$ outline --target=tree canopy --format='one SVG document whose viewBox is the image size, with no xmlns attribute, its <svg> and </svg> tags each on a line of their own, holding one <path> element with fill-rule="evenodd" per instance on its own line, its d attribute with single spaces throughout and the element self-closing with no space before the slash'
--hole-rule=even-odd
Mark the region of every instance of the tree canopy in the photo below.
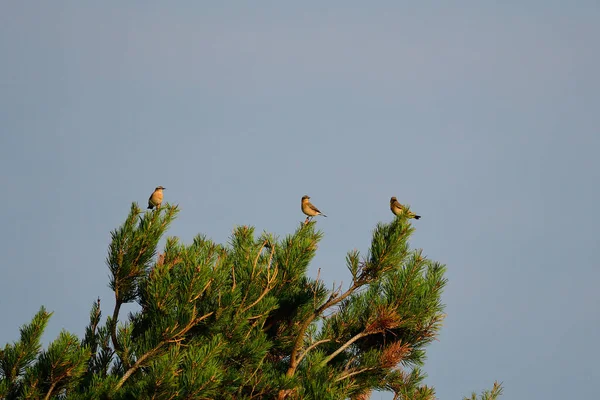
<svg viewBox="0 0 600 400">
<path fill-rule="evenodd" d="M 376 224 L 367 254 L 350 251 L 344 260 L 353 280 L 346 286 L 329 287 L 321 278 L 306 274 L 323 235 L 314 222 L 300 223 L 295 232 L 282 238 L 268 233 L 257 234 L 253 227 L 237 226 L 227 244 L 218 244 L 200 234 L 187 246 L 177 238 L 168 236 L 162 252 L 157 247 L 179 209 L 169 204 L 155 211 L 144 211 L 134 202 L 124 223 L 112 232 L 106 261 L 115 302 L 113 313 L 103 320 L 100 299 L 94 301 L 83 339 L 64 331 L 43 351 L 40 340 L 51 314 L 43 306 L 30 323 L 21 327 L 19 340 L 0 349 L 0 399 L 367 399 L 374 390 L 393 391 L 395 399 L 412 400 L 435 399 L 435 389 L 424 383 L 425 347 L 438 336 L 444 316 L 441 295 L 446 282 L 444 265 L 424 257 L 421 250 L 410 248 L 409 240 L 414 229 L 405 215 L 395 216 L 392 222 Z M 492 389 L 470 399 L 494 400 L 503 389 L 496 383 Z M 128 303 L 138 303 L 140 309 L 123 318 L 120 307 Z"/>
</svg>

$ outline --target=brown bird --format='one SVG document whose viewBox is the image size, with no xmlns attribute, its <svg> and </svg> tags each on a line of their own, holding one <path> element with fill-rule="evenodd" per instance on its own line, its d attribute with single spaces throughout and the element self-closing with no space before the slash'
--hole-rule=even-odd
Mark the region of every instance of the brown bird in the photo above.
<svg viewBox="0 0 600 400">
<path fill-rule="evenodd" d="M 167 188 L 165 188 L 161 186 L 157 186 L 154 191 L 149 198 L 148 203 L 148 209 L 153 209 L 155 206 L 158 210 L 159 209 L 163 199 L 163 190 Z"/>
<path fill-rule="evenodd" d="M 327 217 L 326 215 L 322 213 L 309 201 L 310 197 L 306 195 L 302 197 L 301 205 L 301 209 L 304 214 L 308 216 L 305 222 L 307 222 L 315 216 L 320 215 Z"/>
<path fill-rule="evenodd" d="M 405 209 L 403 205 L 398 202 L 396 197 L 391 197 L 390 202 L 390 208 L 394 215 L 398 216 L 402 215 Z M 408 213 L 408 218 L 411 219 L 415 219 L 417 220 L 421 218 L 421 216 L 417 215 L 414 212 L 410 211 Z"/>
</svg>

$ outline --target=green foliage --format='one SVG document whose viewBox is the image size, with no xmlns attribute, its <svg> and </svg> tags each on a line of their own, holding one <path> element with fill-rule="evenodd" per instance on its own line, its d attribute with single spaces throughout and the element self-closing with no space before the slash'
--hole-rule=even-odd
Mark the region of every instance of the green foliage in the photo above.
<svg viewBox="0 0 600 400">
<path fill-rule="evenodd" d="M 39 312 L 35 315 L 30 324 L 22 326 L 20 330 L 20 340 L 11 345 L 7 344 L 3 350 L 0 350 L 0 398 L 12 399 L 20 396 L 23 390 L 23 382 L 21 378 L 31 365 L 36 359 L 41 348 L 40 339 L 51 315 L 51 313 L 46 312 L 45 308 L 41 307 Z"/>
<path fill-rule="evenodd" d="M 20 340 L 0 351 L 0 399 L 264 399 L 365 399 L 374 390 L 387 390 L 395 393 L 397 399 L 434 399 L 434 389 L 423 384 L 424 376 L 420 368 L 424 364 L 426 346 L 437 337 L 444 317 L 441 294 L 446 282 L 443 265 L 423 257 L 422 251 L 410 249 L 409 242 L 413 229 L 406 217 L 397 217 L 390 223 L 376 225 L 368 254 L 364 257 L 357 251 L 349 252 L 345 261 L 353 279 L 349 286 L 329 289 L 321 279 L 307 276 L 308 267 L 316 253 L 322 233 L 315 229 L 315 222 L 299 225 L 294 233 L 280 239 L 268 233 L 256 234 L 252 227 L 236 227 L 227 245 L 217 244 L 199 234 L 190 245 L 181 244 L 177 238 L 167 238 L 164 250 L 158 253 L 157 245 L 178 212 L 177 206 L 166 205 L 157 210 L 144 212 L 134 203 L 123 225 L 113 232 L 106 262 L 110 272 L 109 284 L 115 295 L 115 308 L 103 325 L 100 298 L 92 304 L 89 323 L 82 341 L 64 331 L 42 352 L 40 338 L 50 316 L 43 307 L 29 325 L 22 326 Z M 124 319 L 120 319 L 120 306 L 134 301 L 141 307 Z M 502 392 L 499 385 L 481 395 L 481 399 L 494 399 Z"/>
<path fill-rule="evenodd" d="M 46 351 L 41 351 L 40 339 L 43 332 L 51 315 L 42 307 L 30 324 L 22 327 L 20 340 L 12 345 L 8 344 L 0 353 L 0 398 L 13 399 L 34 399 L 49 398 L 53 394 L 75 390 L 86 370 L 88 361 L 91 353 L 88 347 L 80 345 L 78 338 L 74 335 L 63 331 L 56 340 L 51 343 Z"/>
<path fill-rule="evenodd" d="M 498 398 L 502 393 L 503 389 L 501 384 L 497 382 L 494 382 L 493 388 L 490 390 L 484 390 L 480 396 L 479 397 L 475 394 L 477 393 L 472 393 L 471 397 L 464 397 L 464 400 L 494 400 Z"/>
</svg>

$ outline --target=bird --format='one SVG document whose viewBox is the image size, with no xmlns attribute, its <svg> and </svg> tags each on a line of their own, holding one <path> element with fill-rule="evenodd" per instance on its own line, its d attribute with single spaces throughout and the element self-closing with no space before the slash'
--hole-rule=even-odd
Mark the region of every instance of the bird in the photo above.
<svg viewBox="0 0 600 400">
<path fill-rule="evenodd" d="M 396 197 L 391 197 L 390 202 L 390 208 L 394 215 L 399 216 L 404 212 L 405 208 L 403 205 L 398 202 Z M 417 220 L 421 218 L 421 216 L 417 215 L 413 212 L 412 211 L 408 211 L 408 218 L 411 219 L 415 219 Z"/>
<path fill-rule="evenodd" d="M 322 217 L 327 217 L 326 215 L 322 213 L 309 201 L 310 197 L 308 195 L 304 195 L 302 198 L 301 205 L 301 209 L 304 214 L 308 216 L 305 222 L 306 223 L 315 216 L 320 215 L 324 216 Z"/>
<path fill-rule="evenodd" d="M 149 198 L 148 202 L 148 206 L 147 209 L 153 209 L 155 206 L 158 210 L 159 209 L 163 199 L 163 190 L 167 188 L 165 188 L 161 186 L 157 186 L 154 191 Z"/>
</svg>

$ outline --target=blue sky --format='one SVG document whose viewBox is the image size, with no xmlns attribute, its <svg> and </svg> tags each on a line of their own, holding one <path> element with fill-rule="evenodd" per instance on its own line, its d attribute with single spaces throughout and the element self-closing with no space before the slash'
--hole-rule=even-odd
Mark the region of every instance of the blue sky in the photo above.
<svg viewBox="0 0 600 400">
<path fill-rule="evenodd" d="M 325 235 L 310 271 L 330 282 L 350 281 L 344 266 L 344 253 L 354 248 L 366 251 L 374 224 L 392 219 L 387 203 L 393 194 L 423 216 L 411 243 L 431 258 L 447 265 L 449 282 L 443 298 L 448 316 L 438 341 L 430 346 L 425 370 L 440 399 L 456 398 L 490 387 L 494 380 L 504 381 L 506 399 L 594 398 L 597 393 L 600 326 L 598 281 L 600 144 L 600 7 L 596 1 L 555 1 L 459 2 L 321 2 L 230 2 L 226 5 L 184 1 L 169 4 L 147 1 L 82 3 L 74 1 L 1 3 L 0 10 L 0 162 L 4 202 L 1 208 L 0 344 L 18 339 L 18 326 L 28 322 L 42 304 L 54 312 L 44 340 L 52 340 L 62 328 L 82 335 L 92 302 L 99 296 L 106 316 L 113 304 L 105 261 L 111 231 L 123 221 L 133 200 L 144 204 L 155 185 L 166 186 L 165 200 L 179 205 L 182 211 L 168 233 L 188 242 L 199 232 L 225 243 L 235 225 L 247 224 L 282 235 L 292 232 L 302 218 L 299 198 L 306 193 L 329 218 L 317 222 Z M 392 398 L 376 392 L 374 399 Z"/>
</svg>

